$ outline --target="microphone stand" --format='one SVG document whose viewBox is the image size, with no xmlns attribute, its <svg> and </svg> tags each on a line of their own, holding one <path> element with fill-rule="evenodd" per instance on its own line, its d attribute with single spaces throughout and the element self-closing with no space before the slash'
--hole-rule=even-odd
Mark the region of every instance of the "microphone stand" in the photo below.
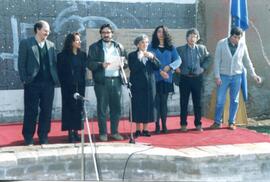
<svg viewBox="0 0 270 182">
<path fill-rule="evenodd" d="M 96 176 L 96 180 L 99 181 L 100 181 L 97 165 L 95 153 L 91 136 L 87 114 L 86 108 L 85 105 L 85 101 L 88 101 L 86 100 L 82 100 L 83 110 L 83 116 L 81 122 L 82 131 L 81 134 L 81 150 L 82 148 L 81 155 L 81 180 L 84 181 L 85 181 L 85 163 L 84 146 L 84 120 L 86 123 L 88 134 L 89 139 L 92 155 Z"/>
<path fill-rule="evenodd" d="M 130 138 L 129 143 L 135 144 L 135 139 L 133 135 L 132 127 L 133 123 L 132 125 L 133 122 L 132 117 L 132 97 L 131 88 L 131 84 L 129 81 L 128 84 L 126 86 L 128 91 L 129 99 L 129 105 L 130 121 Z"/>
<path fill-rule="evenodd" d="M 122 78 L 122 80 L 127 89 L 129 97 L 129 112 L 130 118 L 129 116 L 130 122 L 130 138 L 129 143 L 135 144 L 135 140 L 133 136 L 132 125 L 133 121 L 132 120 L 132 97 L 131 88 L 132 84 L 129 82 L 128 82 L 125 72 L 122 65 L 121 67 L 120 65 L 120 71 Z"/>
</svg>

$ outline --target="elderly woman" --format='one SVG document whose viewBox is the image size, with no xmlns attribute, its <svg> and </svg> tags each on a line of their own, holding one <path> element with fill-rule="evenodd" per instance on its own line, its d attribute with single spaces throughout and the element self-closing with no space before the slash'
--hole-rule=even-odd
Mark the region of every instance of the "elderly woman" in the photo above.
<svg viewBox="0 0 270 182">
<path fill-rule="evenodd" d="M 85 65 L 86 59 L 86 53 L 80 50 L 81 47 L 80 34 L 76 32 L 68 34 L 65 40 L 64 45 L 62 52 L 57 55 L 57 66 L 59 78 L 61 86 L 62 102 L 62 131 L 68 131 L 68 141 L 71 143 L 81 140 L 78 134 L 78 130 L 81 130 L 82 108 L 82 101 L 73 99 L 74 93 L 78 93 L 84 96 L 85 92 L 85 81 L 86 63 Z"/>
<path fill-rule="evenodd" d="M 136 128 L 135 137 L 142 136 L 151 136 L 149 132 L 147 127 L 149 122 L 155 122 L 154 114 L 155 96 L 156 90 L 154 70 L 159 70 L 160 64 L 153 54 L 147 51 L 149 40 L 147 36 L 143 34 L 139 36 L 134 40 L 134 44 L 136 45 L 137 49 L 136 51 L 132 52 L 128 55 L 128 63 L 130 71 L 130 76 L 132 99 L 132 112 L 133 122 L 136 122 Z M 143 125 L 143 129 L 141 132 L 141 122 Z"/>
</svg>

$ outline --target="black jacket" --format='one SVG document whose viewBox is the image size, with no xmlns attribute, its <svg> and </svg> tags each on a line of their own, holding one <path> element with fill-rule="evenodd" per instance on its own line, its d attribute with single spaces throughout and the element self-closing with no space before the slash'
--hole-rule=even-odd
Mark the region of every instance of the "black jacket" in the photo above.
<svg viewBox="0 0 270 182">
<path fill-rule="evenodd" d="M 62 107 L 62 131 L 74 129 L 72 130 L 78 130 L 82 129 L 81 127 L 81 123 L 83 107 L 83 103 L 80 101 L 74 99 L 74 93 L 78 93 L 83 96 L 85 95 L 85 77 L 86 69 L 85 65 L 86 59 L 86 53 L 82 51 L 78 52 L 77 59 L 78 66 L 80 71 L 79 78 L 75 78 L 74 71 L 74 67 L 72 63 L 72 53 L 65 51 L 63 51 L 57 55 L 57 66 L 60 84 L 61 84 Z"/>
<path fill-rule="evenodd" d="M 25 84 L 32 82 L 37 75 L 39 71 L 40 67 L 40 59 L 38 47 L 35 37 L 30 37 L 32 38 L 25 39 L 21 41 L 19 46 L 18 65 L 19 73 L 21 81 Z M 57 61 L 54 42 L 53 44 L 50 40 L 46 40 L 46 45 L 48 50 L 49 62 L 50 73 L 54 82 L 54 83 L 58 83 L 57 69 L 56 66 Z"/>
<path fill-rule="evenodd" d="M 100 40 L 89 46 L 89 48 L 87 62 L 87 67 L 91 70 L 93 75 L 93 79 L 95 83 L 99 83 L 103 84 L 105 81 L 105 69 L 103 68 L 104 58 L 104 53 L 103 49 L 102 40 Z M 125 51 L 123 46 L 119 43 L 115 41 L 112 41 L 114 45 L 118 50 L 119 51 L 119 55 L 122 56 L 127 57 L 127 55 Z M 126 62 L 124 67 L 128 67 L 127 66 Z"/>
</svg>

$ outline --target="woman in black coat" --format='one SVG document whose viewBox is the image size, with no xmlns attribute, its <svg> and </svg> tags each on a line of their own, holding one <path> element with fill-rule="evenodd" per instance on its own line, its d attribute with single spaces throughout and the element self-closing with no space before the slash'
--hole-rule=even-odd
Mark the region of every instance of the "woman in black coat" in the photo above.
<svg viewBox="0 0 270 182">
<path fill-rule="evenodd" d="M 155 96 L 156 90 L 154 70 L 158 70 L 160 66 L 159 62 L 152 53 L 146 51 L 149 43 L 149 38 L 145 35 L 140 35 L 134 40 L 134 44 L 139 48 L 135 51 L 130 53 L 128 57 L 128 63 L 130 71 L 130 76 L 132 99 L 132 117 L 134 122 L 136 122 L 136 128 L 135 137 L 142 136 L 151 136 L 148 131 L 147 127 L 149 122 L 154 122 L 155 120 L 154 108 L 155 104 Z M 143 129 L 141 133 L 141 128 L 140 123 L 143 123 Z"/>
<path fill-rule="evenodd" d="M 62 102 L 62 131 L 68 131 L 68 139 L 70 143 L 76 142 L 81 140 L 78 134 L 78 130 L 81 130 L 81 123 L 82 117 L 83 105 L 82 101 L 74 99 L 74 93 L 78 93 L 83 96 L 85 95 L 85 87 L 86 57 L 86 53 L 80 50 L 81 47 L 80 34 L 76 32 L 68 34 L 65 40 L 64 45 L 62 52 L 57 55 L 57 64 L 58 74 L 61 86 Z"/>
</svg>

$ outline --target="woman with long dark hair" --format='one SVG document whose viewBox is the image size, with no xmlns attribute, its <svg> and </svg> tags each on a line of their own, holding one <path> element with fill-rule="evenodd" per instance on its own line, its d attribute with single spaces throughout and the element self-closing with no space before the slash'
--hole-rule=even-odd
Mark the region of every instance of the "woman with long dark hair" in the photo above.
<svg viewBox="0 0 270 182">
<path fill-rule="evenodd" d="M 128 63 L 130 71 L 130 76 L 132 99 L 132 121 L 136 122 L 136 128 L 135 137 L 141 136 L 145 136 L 149 137 L 150 135 L 148 128 L 148 122 L 155 122 L 154 107 L 156 90 L 154 70 L 158 70 L 160 66 L 159 62 L 152 53 L 147 51 L 147 48 L 149 44 L 149 39 L 144 33 L 135 38 L 134 43 L 137 48 L 137 50 L 129 54 L 128 59 Z M 143 125 L 143 129 L 141 131 L 141 124 Z"/>
<path fill-rule="evenodd" d="M 152 36 L 152 40 L 151 44 L 148 49 L 149 51 L 153 52 L 160 62 L 161 66 L 159 70 L 155 72 L 156 84 L 156 99 L 155 97 L 156 104 L 156 108 L 157 112 L 156 128 L 155 132 L 160 134 L 160 129 L 159 120 L 161 117 L 162 125 L 162 132 L 167 133 L 166 121 L 167 115 L 167 102 L 169 93 L 174 91 L 172 79 L 172 71 L 178 68 L 182 62 L 180 57 L 177 52 L 175 47 L 173 46 L 172 39 L 170 35 L 166 26 L 160 24 L 155 30 Z"/>
<path fill-rule="evenodd" d="M 83 96 L 85 95 L 85 83 L 86 61 L 86 53 L 80 50 L 81 46 L 80 35 L 78 32 L 74 32 L 67 35 L 62 52 L 57 55 L 57 64 L 58 74 L 61 86 L 62 102 L 62 131 L 68 131 L 68 141 L 71 143 L 81 140 L 78 134 L 78 130 L 82 130 L 81 125 L 83 105 L 82 101 L 74 99 L 74 93 L 78 93 Z"/>
</svg>

